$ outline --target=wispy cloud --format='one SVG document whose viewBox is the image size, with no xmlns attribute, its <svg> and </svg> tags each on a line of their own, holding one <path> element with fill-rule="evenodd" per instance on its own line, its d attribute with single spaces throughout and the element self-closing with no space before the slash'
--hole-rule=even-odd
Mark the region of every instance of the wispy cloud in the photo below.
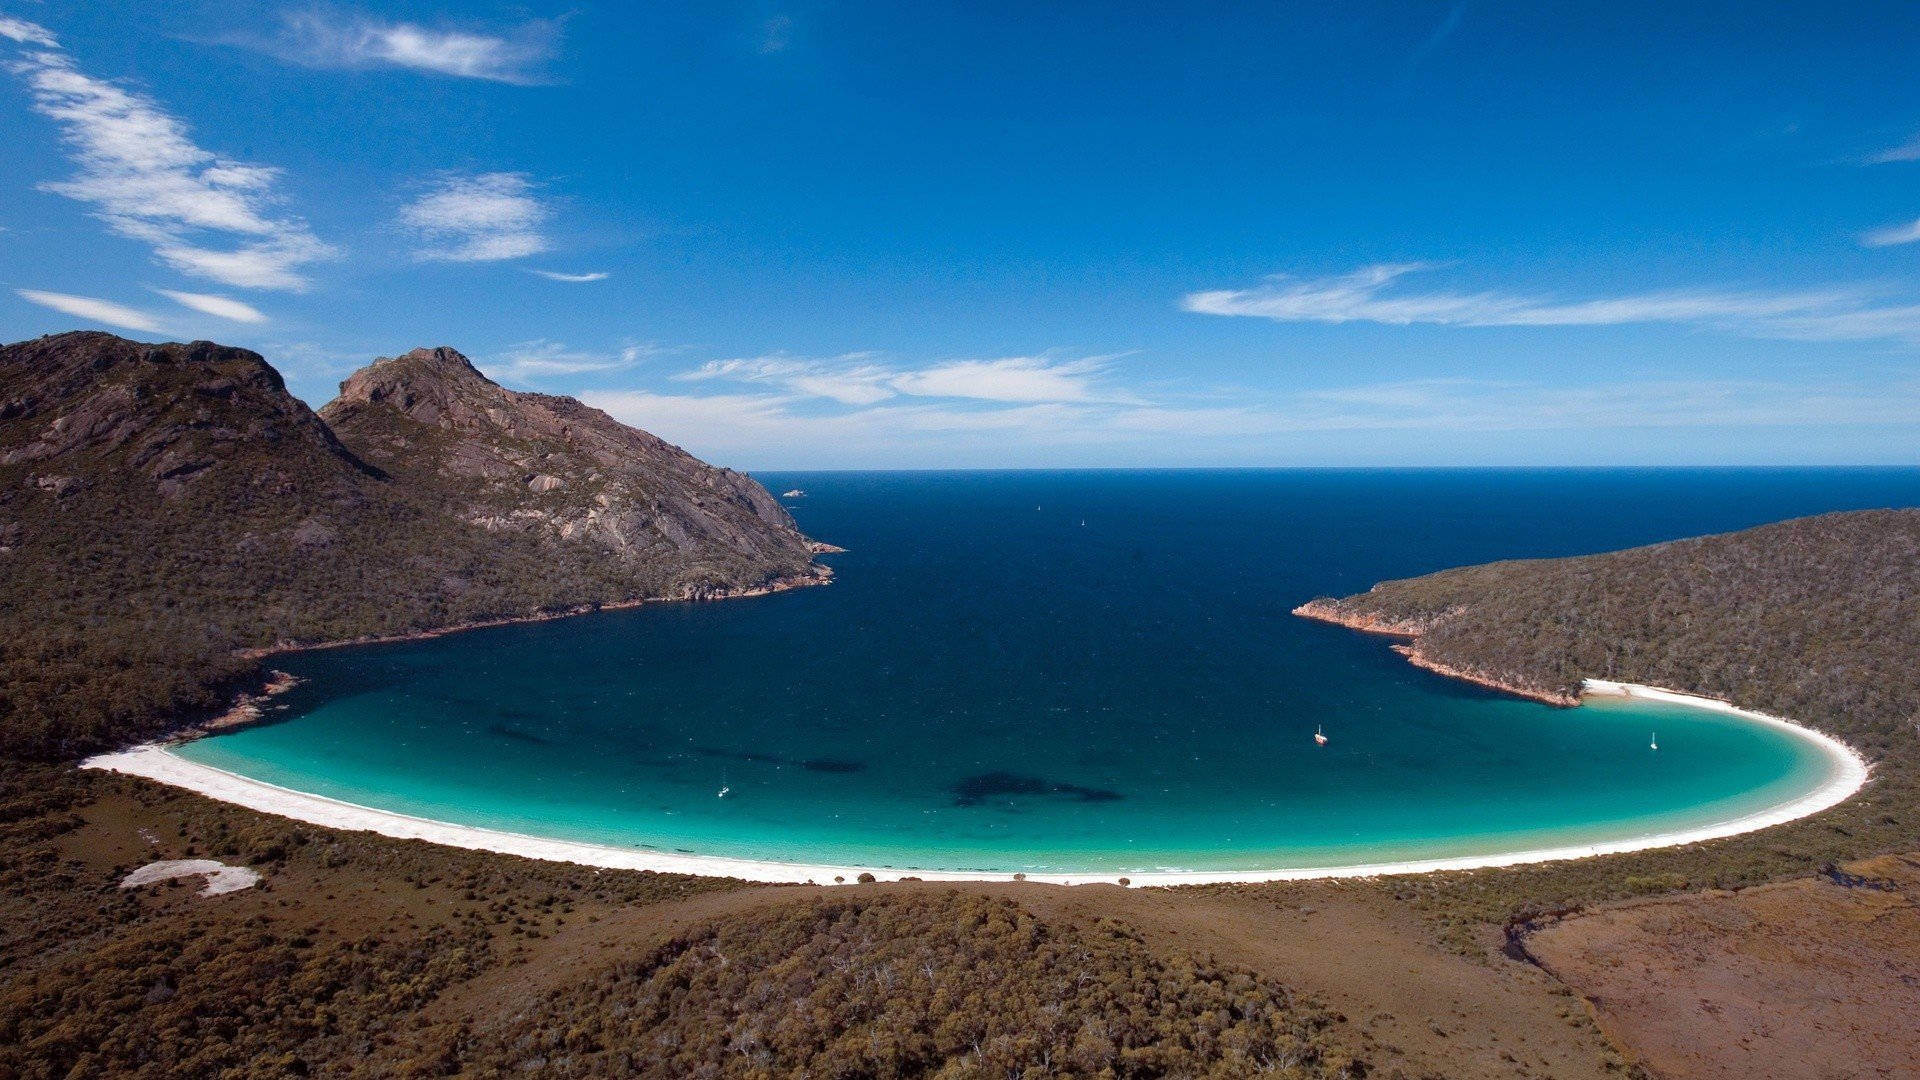
<svg viewBox="0 0 1920 1080">
<path fill-rule="evenodd" d="M 1916 136 L 1908 141 L 1865 158 L 1861 163 L 1870 165 L 1920 161 L 1920 136 Z"/>
<path fill-rule="evenodd" d="M 1417 64 L 1435 51 L 1450 37 L 1457 31 L 1465 15 L 1467 6 L 1465 0 L 1461 0 L 1452 6 L 1444 18 L 1420 45 L 1414 50 L 1409 59 L 1409 64 Z"/>
<path fill-rule="evenodd" d="M 61 48 L 56 38 L 44 28 L 27 21 L 0 15 L 0 36 L 21 44 L 53 49 Z"/>
<path fill-rule="evenodd" d="M 1616 382 L 1598 386 L 1551 386 L 1531 382 L 1447 378 L 1380 383 L 1302 394 L 1289 408 L 1294 423 L 1320 430 L 1378 430 L 1407 428 L 1456 431 L 1584 429 L 1588 428 L 1763 427 L 1821 424 L 1913 424 L 1920 415 L 1920 381 L 1873 384 L 1827 381 L 1814 388 L 1798 382 L 1739 379 L 1654 380 Z"/>
<path fill-rule="evenodd" d="M 681 381 L 721 380 L 745 383 L 775 384 L 791 395 L 822 398 L 848 405 L 871 405 L 897 395 L 888 384 L 897 372 L 878 362 L 879 353 L 853 352 L 831 358 L 815 359 L 781 353 L 749 358 L 733 358 L 709 361 L 697 368 L 672 376 Z"/>
<path fill-rule="evenodd" d="M 529 256 L 549 250 L 550 244 L 539 230 L 552 213 L 536 195 L 531 178 L 519 173 L 494 172 L 478 174 L 445 174 L 433 182 L 425 193 L 400 210 L 400 223 L 417 234 L 426 245 L 415 252 L 418 258 L 429 261 L 466 262 L 502 261 Z"/>
<path fill-rule="evenodd" d="M 1875 247 L 1892 246 L 1920 241 L 1920 219 L 1906 224 L 1888 227 L 1871 231 L 1862 236 L 1862 242 L 1868 246 Z"/>
<path fill-rule="evenodd" d="M 13 18 L 0 23 L 0 35 L 29 48 L 7 66 L 28 84 L 37 111 L 57 122 L 78 171 L 70 180 L 42 185 L 43 189 L 86 203 L 113 232 L 151 245 L 159 261 L 182 272 L 240 287 L 297 290 L 308 285 L 302 267 L 335 254 L 300 218 L 278 211 L 278 169 L 227 159 L 196 145 L 185 124 L 149 97 L 81 72 L 46 30 Z M 208 246 L 211 237 L 233 237 L 232 246 Z"/>
<path fill-rule="evenodd" d="M 541 269 L 530 269 L 528 272 L 552 281 L 568 283 L 588 283 L 602 281 L 610 277 L 609 272 L 596 272 L 570 273 Z"/>
<path fill-rule="evenodd" d="M 163 329 L 159 320 L 145 312 L 107 300 L 61 293 L 26 289 L 18 289 L 15 294 L 28 301 L 86 321 L 140 332 L 157 333 Z"/>
<path fill-rule="evenodd" d="M 951 397 L 1006 402 L 1108 402 L 1133 400 L 1131 396 L 1100 385 L 1097 378 L 1117 357 L 1101 356 L 1067 361 L 1041 355 L 981 360 L 955 360 L 900 374 L 890 385 L 903 394 L 931 397 Z"/>
<path fill-rule="evenodd" d="M 511 380 L 537 381 L 543 378 L 612 371 L 631 367 L 663 351 L 653 344 L 629 344 L 615 351 L 597 351 L 571 348 L 563 343 L 544 339 L 538 339 L 510 346 L 487 360 L 485 366 L 488 373 Z"/>
<path fill-rule="evenodd" d="M 1416 324 L 1470 327 L 1567 327 L 1661 323 L 1693 325 L 1746 336 L 1828 341 L 1888 339 L 1920 341 L 1920 303 L 1885 303 L 1874 291 L 1852 286 L 1799 291 L 1675 290 L 1571 301 L 1497 292 L 1410 291 L 1393 288 L 1401 277 L 1436 268 L 1427 263 L 1378 264 L 1348 274 L 1311 278 L 1276 275 L 1251 289 L 1199 291 L 1182 298 L 1184 309 L 1204 314 L 1259 317 L 1281 322 Z"/>
<path fill-rule="evenodd" d="M 263 324 L 269 321 L 266 315 L 252 306 L 236 299 L 220 295 L 192 293 L 156 288 L 154 291 L 190 309 L 232 321 L 250 324 Z"/>
<path fill-rule="evenodd" d="M 793 17 L 786 15 L 776 15 L 762 22 L 758 51 L 764 54 L 772 54 L 782 52 L 790 45 L 794 24 Z"/>
<path fill-rule="evenodd" d="M 870 405 L 898 396 L 963 399 L 1003 403 L 1124 402 L 1136 399 L 1101 383 L 1099 376 L 1117 357 L 1105 356 L 1072 359 L 1044 356 L 948 360 L 917 368 L 904 368 L 885 362 L 877 352 L 856 352 L 819 360 L 780 353 L 762 357 L 716 360 L 674 377 L 686 381 L 719 380 L 776 384 L 797 395 L 823 398 L 849 405 Z"/>
<path fill-rule="evenodd" d="M 322 4 L 285 14 L 278 32 L 269 36 L 233 38 L 233 43 L 263 51 L 289 61 L 313 67 L 342 69 L 393 68 L 524 85 L 541 82 L 540 68 L 558 52 L 560 29 L 556 21 L 534 20 L 504 31 L 428 27 L 408 22 L 392 22 Z"/>
</svg>

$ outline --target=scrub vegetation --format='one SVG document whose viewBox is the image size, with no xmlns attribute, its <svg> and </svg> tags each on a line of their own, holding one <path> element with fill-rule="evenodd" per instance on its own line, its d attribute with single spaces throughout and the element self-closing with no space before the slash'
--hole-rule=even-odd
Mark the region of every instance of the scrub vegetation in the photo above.
<svg viewBox="0 0 1920 1080">
<path fill-rule="evenodd" d="M 817 1076 L 1310 1077 L 1355 1075 L 1354 1063 L 1325 1039 L 1330 1011 L 1246 970 L 1185 957 L 1164 961 L 1126 925 L 1103 919 L 1085 930 L 1046 924 L 1012 901 L 950 891 L 944 895 L 833 899 L 787 905 L 706 925 L 545 998 L 534 1006 L 473 1034 L 458 1063 L 478 1075 L 627 1076 Z"/>
</svg>

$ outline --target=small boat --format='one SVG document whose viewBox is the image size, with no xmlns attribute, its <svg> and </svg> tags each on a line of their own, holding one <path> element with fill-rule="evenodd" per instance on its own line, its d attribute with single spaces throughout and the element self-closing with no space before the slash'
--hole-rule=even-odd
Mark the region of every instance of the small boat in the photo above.
<svg viewBox="0 0 1920 1080">
<path fill-rule="evenodd" d="M 724 798 L 730 793 L 730 787 L 724 786 L 719 789 L 716 797 Z"/>
<path fill-rule="evenodd" d="M 1650 749 L 1657 751 L 1659 749 L 1657 741 L 1657 733 L 1654 733 L 1651 740 Z"/>
<path fill-rule="evenodd" d="M 795 488 L 784 492 L 782 498 L 801 498 L 805 497 L 807 493 L 804 489 Z"/>
<path fill-rule="evenodd" d="M 1320 725 L 1317 725 L 1314 737 L 1316 744 L 1322 746 L 1327 745 L 1328 739 L 1324 734 Z"/>
</svg>

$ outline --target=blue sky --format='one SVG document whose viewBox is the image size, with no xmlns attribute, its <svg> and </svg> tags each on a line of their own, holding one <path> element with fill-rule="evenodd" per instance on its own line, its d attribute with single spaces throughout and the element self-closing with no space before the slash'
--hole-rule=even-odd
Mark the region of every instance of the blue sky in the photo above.
<svg viewBox="0 0 1920 1080">
<path fill-rule="evenodd" d="M 715 461 L 745 467 L 1920 463 L 1920 84 L 1911 77 L 1920 11 L 1914 4 L 1153 3 L 265 3 L 0 0 L 0 338 L 97 325 L 146 339 L 208 338 L 258 349 L 316 406 L 352 368 L 418 345 L 452 344 L 507 386 L 576 395 Z"/>
</svg>

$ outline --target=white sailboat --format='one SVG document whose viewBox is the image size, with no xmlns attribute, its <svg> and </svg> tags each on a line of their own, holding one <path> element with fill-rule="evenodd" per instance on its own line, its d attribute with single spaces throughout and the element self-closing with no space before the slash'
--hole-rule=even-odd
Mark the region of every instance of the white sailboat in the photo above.
<svg viewBox="0 0 1920 1080">
<path fill-rule="evenodd" d="M 1322 746 L 1327 745 L 1328 739 L 1324 734 L 1320 725 L 1317 725 L 1314 737 L 1316 744 Z"/>
</svg>

